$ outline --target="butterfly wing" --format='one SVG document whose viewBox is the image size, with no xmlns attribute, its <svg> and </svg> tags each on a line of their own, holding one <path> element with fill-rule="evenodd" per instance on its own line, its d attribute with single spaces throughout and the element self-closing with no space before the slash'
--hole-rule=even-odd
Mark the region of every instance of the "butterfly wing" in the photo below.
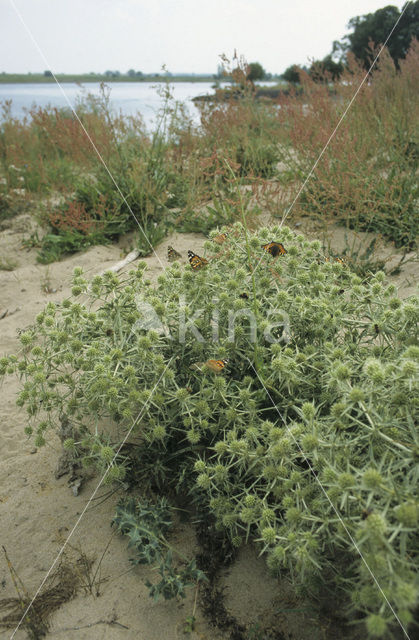
<svg viewBox="0 0 419 640">
<path fill-rule="evenodd" d="M 227 358 L 222 360 L 222 359 L 218 360 L 214 359 L 210 359 L 205 362 L 200 362 L 192 363 L 189 368 L 195 370 L 202 372 L 203 367 L 217 374 L 221 373 L 225 368 L 228 362 Z"/>
<path fill-rule="evenodd" d="M 333 259 L 334 261 L 339 263 L 343 265 L 346 265 L 346 262 L 344 258 L 338 257 L 333 257 Z M 325 260 L 325 262 L 330 262 L 331 259 L 328 257 L 326 257 Z"/>
<path fill-rule="evenodd" d="M 273 241 L 266 244 L 260 246 L 264 249 L 264 250 L 271 254 L 273 257 L 277 257 L 279 255 L 285 255 L 287 252 L 283 244 L 278 242 Z"/>
<path fill-rule="evenodd" d="M 172 262 L 176 260 L 181 258 L 181 254 L 175 250 L 172 246 L 169 245 L 168 248 L 168 253 L 167 251 L 168 259 L 171 263 Z"/>
<path fill-rule="evenodd" d="M 188 250 L 188 257 L 191 267 L 195 270 L 201 269 L 203 267 L 208 264 L 208 260 L 204 258 L 199 256 L 190 250 Z"/>
<path fill-rule="evenodd" d="M 226 241 L 227 237 L 228 236 L 224 233 L 221 233 L 214 237 L 213 240 L 214 242 L 221 245 L 222 244 Z"/>
<path fill-rule="evenodd" d="M 226 360 L 220 360 L 210 359 L 205 362 L 205 366 L 209 369 L 215 373 L 221 373 L 225 367 L 228 361 Z"/>
</svg>

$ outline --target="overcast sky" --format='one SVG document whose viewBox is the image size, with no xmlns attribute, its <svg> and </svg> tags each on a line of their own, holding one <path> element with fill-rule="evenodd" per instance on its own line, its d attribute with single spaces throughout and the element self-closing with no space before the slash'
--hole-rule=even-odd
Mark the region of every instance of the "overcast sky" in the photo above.
<svg viewBox="0 0 419 640">
<path fill-rule="evenodd" d="M 370 13 L 391 3 L 401 9 L 404 2 L 379 0 L 0 0 L 0 71 L 20 73 L 42 71 L 49 68 L 56 73 L 102 72 L 109 69 L 125 72 L 130 68 L 148 73 L 160 70 L 164 63 L 171 72 L 215 73 L 220 62 L 219 55 L 224 53 L 231 58 L 235 49 L 250 62 L 258 60 L 269 73 L 282 73 L 291 63 L 304 64 L 311 58 L 321 59 L 330 52 L 333 40 L 339 39 L 347 32 L 346 25 L 351 17 Z M 15 5 L 46 59 L 47 64 L 31 39 L 15 11 Z"/>
</svg>

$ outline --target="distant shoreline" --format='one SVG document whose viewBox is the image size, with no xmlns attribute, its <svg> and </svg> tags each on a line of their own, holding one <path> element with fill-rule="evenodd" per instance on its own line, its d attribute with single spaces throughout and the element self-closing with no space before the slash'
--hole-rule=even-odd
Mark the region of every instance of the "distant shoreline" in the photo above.
<svg viewBox="0 0 419 640">
<path fill-rule="evenodd" d="M 214 82 L 220 80 L 212 75 L 175 75 L 171 76 L 155 75 L 131 76 L 124 75 L 116 76 L 107 76 L 100 74 L 56 74 L 56 79 L 61 83 L 76 83 L 99 82 L 109 83 L 120 82 L 131 82 L 135 83 L 154 82 L 167 82 L 171 83 L 178 82 L 189 82 L 193 83 Z M 22 84 L 45 83 L 55 83 L 54 76 L 46 76 L 43 74 L 16 74 L 0 73 L 0 84 Z M 223 82 L 228 82 L 228 79 L 222 79 Z"/>
<path fill-rule="evenodd" d="M 36 74 L 12 74 L 11 73 L 0 73 L 0 84 L 15 84 L 54 83 L 56 78 L 60 83 L 85 83 L 90 82 L 101 83 L 99 82 L 110 83 L 121 82 L 128 83 L 148 83 L 152 82 L 161 83 L 175 83 L 179 82 L 198 83 L 206 83 L 211 82 L 215 84 L 222 83 L 231 83 L 233 79 L 226 77 L 220 77 L 209 74 L 207 75 L 183 75 L 179 74 L 170 76 L 145 74 L 141 76 L 130 76 L 126 75 L 112 76 L 106 76 L 103 74 L 55 74 L 55 77 L 51 76 L 46 76 L 42 73 Z M 266 80 L 277 80 L 279 83 L 279 77 L 270 77 Z"/>
<path fill-rule="evenodd" d="M 214 94 L 200 95 L 197 96 L 191 99 L 194 103 L 201 102 L 223 102 L 233 100 L 240 100 L 246 95 L 236 87 L 237 88 L 229 88 L 217 89 Z M 277 100 L 280 96 L 289 95 L 290 91 L 287 83 L 283 83 L 282 87 L 279 83 L 275 86 L 257 86 L 252 96 L 257 99 L 264 99 Z M 302 93 L 301 86 L 294 90 L 298 93 Z"/>
</svg>

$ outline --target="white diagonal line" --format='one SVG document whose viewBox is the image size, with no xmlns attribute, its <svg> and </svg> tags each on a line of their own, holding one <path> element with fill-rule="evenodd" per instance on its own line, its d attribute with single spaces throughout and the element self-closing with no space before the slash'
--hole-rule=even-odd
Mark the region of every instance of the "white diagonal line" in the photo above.
<svg viewBox="0 0 419 640">
<path fill-rule="evenodd" d="M 294 435 L 289 428 L 283 416 L 280 412 L 272 397 L 251 361 L 245 356 L 257 377 L 267 394 L 274 408 L 283 422 L 289 434 L 292 438 L 308 466 L 314 478 L 318 484 L 339 520 L 353 545 L 359 554 L 368 571 L 373 579 L 390 609 L 394 615 L 407 639 L 410 640 L 410 637 L 384 592 L 375 576 L 370 568 L 356 542 L 346 526 L 341 516 L 332 502 L 309 461 Z"/>
<path fill-rule="evenodd" d="M 53 72 L 51 71 L 52 75 L 63 96 L 82 129 L 92 146 L 94 150 L 127 207 L 155 256 L 160 264 L 161 268 L 165 269 L 159 257 L 154 249 L 145 232 L 124 195 L 119 187 L 101 154 L 95 144 L 79 117 L 63 88 Z M 51 66 L 32 33 L 15 4 L 14 0 L 9 0 L 15 12 L 31 39 L 43 60 L 47 68 L 51 70 Z"/>
<path fill-rule="evenodd" d="M 65 541 L 52 564 L 46 574 L 29 604 L 26 608 L 18 624 L 9 639 L 12 640 L 34 602 L 59 559 L 64 551 L 66 546 L 87 510 L 107 475 L 111 467 L 129 436 L 132 430 L 137 423 L 151 399 L 153 394 L 167 369 L 171 361 L 171 359 L 166 366 L 152 390 L 150 396 L 135 419 L 123 440 L 119 446 L 112 460 L 98 484 L 87 502 L 76 522 Z"/>
<path fill-rule="evenodd" d="M 341 124 L 346 115 L 366 80 L 371 71 L 375 65 L 379 57 L 406 10 L 411 1 L 409 0 L 405 5 L 401 13 L 375 58 L 345 110 L 334 129 L 321 152 L 294 199 L 281 221 L 279 226 L 281 228 L 286 219 L 307 183 L 327 148 Z"/>
</svg>

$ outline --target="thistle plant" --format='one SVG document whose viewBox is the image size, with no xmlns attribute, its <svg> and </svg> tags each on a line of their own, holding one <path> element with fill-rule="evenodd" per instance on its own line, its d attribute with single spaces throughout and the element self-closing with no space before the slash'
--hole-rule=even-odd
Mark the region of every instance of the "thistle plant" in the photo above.
<svg viewBox="0 0 419 640">
<path fill-rule="evenodd" d="M 77 458 L 108 472 L 108 481 L 120 481 L 128 471 L 128 459 L 115 453 L 126 434 L 137 443 L 129 472 L 140 476 L 144 460 L 149 480 L 162 488 L 188 493 L 216 522 L 237 547 L 249 539 L 258 543 L 271 571 L 289 573 L 296 587 L 315 594 L 322 584 L 343 598 L 348 617 L 362 618 L 370 637 L 383 637 L 399 624 L 409 628 L 417 602 L 416 581 L 419 508 L 417 493 L 419 450 L 418 432 L 419 302 L 417 295 L 401 301 L 382 271 L 361 279 L 347 265 L 322 254 L 320 242 L 310 242 L 285 227 L 262 228 L 246 237 L 240 222 L 220 230 L 227 235 L 222 246 L 210 238 L 205 245 L 206 266 L 197 271 L 174 262 L 151 284 L 144 265 L 120 277 L 109 272 L 88 282 L 80 268 L 75 270 L 71 297 L 59 304 L 49 303 L 20 337 L 21 353 L 0 359 L 2 373 L 18 373 L 23 382 L 17 403 L 28 411 L 27 433 L 41 447 L 65 414 L 80 439 L 67 443 Z M 273 240 L 282 242 L 288 253 L 274 257 L 260 247 Z M 211 359 L 226 361 L 221 374 L 200 365 Z"/>
<path fill-rule="evenodd" d="M 157 566 L 161 579 L 158 583 L 154 584 L 147 580 L 146 584 L 152 597 L 157 601 L 161 594 L 166 600 L 177 596 L 185 597 L 185 588 L 205 579 L 204 573 L 196 568 L 195 560 L 191 560 L 183 569 L 177 568 L 173 561 L 173 551 L 165 537 L 172 525 L 170 507 L 163 497 L 158 503 L 152 504 L 145 500 L 137 500 L 133 498 L 121 499 L 117 506 L 116 513 L 112 522 L 121 533 L 129 536 L 129 546 L 135 550 L 135 554 L 131 561 L 135 564 L 149 564 Z"/>
</svg>

